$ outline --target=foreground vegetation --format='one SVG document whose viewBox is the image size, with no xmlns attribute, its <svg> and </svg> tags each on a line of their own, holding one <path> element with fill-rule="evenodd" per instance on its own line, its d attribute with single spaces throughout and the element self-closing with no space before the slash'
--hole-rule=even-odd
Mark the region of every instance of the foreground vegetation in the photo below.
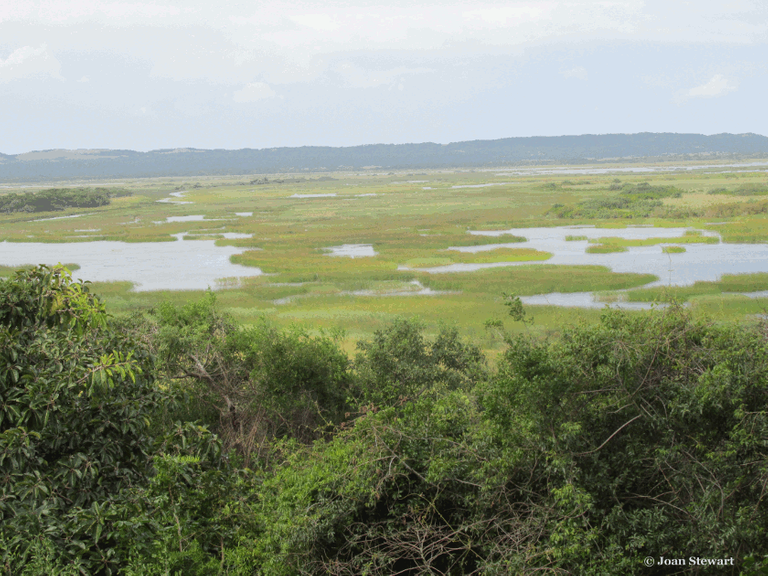
<svg viewBox="0 0 768 576">
<path fill-rule="evenodd" d="M 400 318 L 359 343 L 353 358 L 339 347 L 338 333 L 312 334 L 300 328 L 284 329 L 265 321 L 243 327 L 221 310 L 213 293 L 180 307 L 168 301 L 126 319 L 107 316 L 102 302 L 61 268 L 24 270 L 0 282 L 0 551 L 5 574 L 266 574 L 646 574 L 645 557 L 734 559 L 717 573 L 766 573 L 768 510 L 764 504 L 768 473 L 768 326 L 710 322 L 678 307 L 634 315 L 606 310 L 597 323 L 567 326 L 559 337 L 541 339 L 530 332 L 503 336 L 504 350 L 495 366 L 488 363 L 480 349 L 448 327 L 427 338 L 418 323 Z M 511 321 L 532 325 L 516 296 L 505 296 Z M 655 574 L 704 573 L 704 567 L 657 566 Z"/>
</svg>

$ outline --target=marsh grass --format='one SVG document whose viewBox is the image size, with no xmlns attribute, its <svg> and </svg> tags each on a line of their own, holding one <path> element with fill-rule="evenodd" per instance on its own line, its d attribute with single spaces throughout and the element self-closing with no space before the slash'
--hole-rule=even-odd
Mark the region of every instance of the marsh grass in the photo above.
<svg viewBox="0 0 768 576">
<path fill-rule="evenodd" d="M 583 235 L 567 235 L 565 238 L 566 241 L 584 241 L 588 240 L 588 237 Z"/>
<path fill-rule="evenodd" d="M 628 251 L 627 247 L 616 244 L 595 244 L 588 246 L 585 250 L 586 253 L 604 254 L 609 253 L 625 252 Z"/>
<path fill-rule="evenodd" d="M 627 301 L 626 295 L 624 292 L 608 291 L 594 293 L 593 298 L 596 302 L 613 303 Z"/>
<path fill-rule="evenodd" d="M 448 265 L 458 263 L 490 263 L 511 262 L 544 261 L 552 257 L 551 253 L 536 250 L 529 248 L 500 248 L 493 250 L 473 253 L 449 251 L 447 256 L 438 256 L 423 258 L 413 258 L 406 261 L 405 265 L 410 268 L 427 268 Z"/>
<path fill-rule="evenodd" d="M 717 296 L 725 293 L 744 292 L 757 292 L 768 290 L 768 273 L 756 273 L 754 274 L 730 275 L 723 275 L 719 281 L 711 282 L 697 282 L 690 286 L 682 286 L 642 288 L 629 291 L 626 294 L 629 301 L 642 302 L 655 302 L 690 301 L 696 297 L 703 296 Z"/>
<path fill-rule="evenodd" d="M 724 242 L 735 243 L 763 243 L 768 241 L 768 218 L 764 217 L 753 217 L 755 218 L 741 219 L 735 222 L 728 222 L 717 227 L 717 231 L 722 235 Z"/>
<path fill-rule="evenodd" d="M 686 252 L 686 248 L 682 246 L 662 246 L 662 252 L 664 253 L 673 254 L 680 253 L 684 253 Z"/>
<path fill-rule="evenodd" d="M 596 239 L 589 239 L 590 243 L 621 247 L 630 247 L 651 246 L 661 244 L 688 244 L 697 243 L 716 244 L 720 242 L 719 238 L 715 236 L 703 236 L 701 232 L 690 230 L 685 232 L 684 236 L 680 237 L 662 238 L 664 237 L 641 239 L 627 239 L 616 237 L 603 237 Z"/>
<path fill-rule="evenodd" d="M 544 264 L 542 265 L 526 265 L 504 268 L 495 268 L 463 273 L 448 273 L 442 274 L 420 273 L 418 278 L 422 284 L 436 290 L 457 291 L 464 293 L 483 293 L 489 295 L 498 295 L 505 292 L 520 295 L 546 294 L 552 292 L 578 292 L 608 290 L 617 290 L 642 286 L 658 279 L 652 274 L 623 274 L 611 272 L 608 268 L 600 266 L 565 266 Z"/>
</svg>

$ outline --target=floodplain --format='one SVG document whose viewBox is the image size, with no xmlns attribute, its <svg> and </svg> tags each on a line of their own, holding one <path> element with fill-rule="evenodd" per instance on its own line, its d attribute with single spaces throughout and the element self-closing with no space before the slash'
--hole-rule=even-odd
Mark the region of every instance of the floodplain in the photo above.
<svg viewBox="0 0 768 576">
<path fill-rule="evenodd" d="M 75 276 L 94 281 L 92 290 L 102 296 L 112 314 L 130 314 L 166 300 L 181 302 L 202 298 L 207 286 L 216 291 L 219 305 L 245 324 L 266 319 L 280 325 L 299 323 L 312 330 L 342 330 L 348 348 L 398 316 L 419 317 L 431 333 L 441 324 L 453 325 L 492 354 L 503 346 L 503 331 L 527 330 L 545 335 L 573 322 L 597 320 L 604 306 L 682 303 L 698 314 L 749 322 L 766 313 L 768 287 L 768 174 L 765 163 L 706 163 L 519 169 L 501 169 L 337 173 L 123 180 L 119 183 L 100 182 L 98 186 L 119 189 L 107 205 L 50 212 L 16 212 L 0 215 L 0 276 L 23 264 L 70 262 Z M 529 326 L 512 321 L 503 305 L 504 293 L 521 296 L 534 320 Z M 559 305 L 555 294 L 579 296 L 589 306 Z M 3 193 L 33 193 L 37 189 L 7 184 Z M 557 241 L 539 241 L 542 229 Z"/>
</svg>

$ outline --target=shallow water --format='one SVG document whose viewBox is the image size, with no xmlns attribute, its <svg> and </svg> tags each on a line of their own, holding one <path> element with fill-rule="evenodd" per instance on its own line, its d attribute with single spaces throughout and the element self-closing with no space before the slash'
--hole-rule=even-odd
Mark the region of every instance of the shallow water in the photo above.
<svg viewBox="0 0 768 576">
<path fill-rule="evenodd" d="M 334 294 L 336 296 L 387 297 L 412 296 L 429 296 L 458 294 L 461 292 L 443 291 L 439 291 L 423 286 L 418 280 L 414 280 L 407 283 L 414 286 L 413 289 L 386 291 L 366 290 L 344 291 Z M 317 295 L 309 294 L 290 296 L 273 300 L 272 302 L 277 305 L 283 305 L 288 304 L 298 299 L 309 298 Z M 307 283 L 273 283 L 272 286 L 300 286 Z"/>
<path fill-rule="evenodd" d="M 205 219 L 204 215 L 191 215 L 189 216 L 173 216 L 167 217 L 165 222 L 169 223 L 174 222 L 183 222 L 198 221 L 202 221 Z"/>
<path fill-rule="evenodd" d="M 497 176 L 538 175 L 546 174 L 557 175 L 596 175 L 614 173 L 646 173 L 688 171 L 718 168 L 726 168 L 730 167 L 739 168 L 759 167 L 768 166 L 767 162 L 751 162 L 749 163 L 736 163 L 714 164 L 687 166 L 658 166 L 648 167 L 644 166 L 632 167 L 616 167 L 598 168 L 594 167 L 586 168 L 554 167 L 548 167 L 524 168 L 519 170 L 507 171 L 496 173 Z"/>
<path fill-rule="evenodd" d="M 196 231 L 195 233 L 187 233 L 171 234 L 179 240 L 196 240 L 196 236 L 204 236 L 202 237 L 215 236 L 227 239 L 239 239 L 252 238 L 254 234 L 248 233 L 226 232 L 211 231 L 211 232 Z"/>
<path fill-rule="evenodd" d="M 335 197 L 338 195 L 335 193 L 326 193 L 324 194 L 294 194 L 288 197 L 291 198 L 297 198 L 301 199 L 310 198 L 320 198 L 331 197 Z"/>
<path fill-rule="evenodd" d="M 644 302 L 627 302 L 623 301 L 609 302 L 605 302 L 596 300 L 594 294 L 590 292 L 566 293 L 555 292 L 548 294 L 529 296 L 521 296 L 520 299 L 524 304 L 531 305 L 543 305 L 567 307 L 592 308 L 604 308 L 607 306 L 613 308 L 643 310 L 666 307 L 666 304 L 655 304 Z"/>
<path fill-rule="evenodd" d="M 191 204 L 194 202 L 188 201 L 176 200 L 173 198 L 180 198 L 184 197 L 187 191 L 181 191 L 175 192 L 170 193 L 171 198 L 166 198 L 155 201 L 159 203 L 180 204 L 178 205 L 187 204 Z"/>
<path fill-rule="evenodd" d="M 217 279 L 235 277 L 249 277 L 263 275 L 260 269 L 232 264 L 229 259 L 233 255 L 243 253 L 248 249 L 229 246 L 216 246 L 213 240 L 131 243 L 108 241 L 100 241 L 84 243 L 32 243 L 0 242 L 0 264 L 8 266 L 19 266 L 29 264 L 77 263 L 82 267 L 71 275 L 76 278 L 98 282 L 125 281 L 133 282 L 135 291 L 172 290 L 201 290 L 218 287 Z"/>
<path fill-rule="evenodd" d="M 618 237 L 626 239 L 669 238 L 683 237 L 688 228 L 659 228 L 643 226 L 629 227 L 625 229 L 599 229 L 589 226 L 569 226 L 571 227 L 526 228 L 497 231 L 474 231 L 470 234 L 495 237 L 509 234 L 525 237 L 526 242 L 492 244 L 479 246 L 451 247 L 450 250 L 473 253 L 503 248 L 531 248 L 552 253 L 554 257 L 542 262 L 507 262 L 480 264 L 459 264 L 421 269 L 425 272 L 434 273 L 468 272 L 497 267 L 544 264 L 549 265 L 602 265 L 617 273 L 644 273 L 656 275 L 659 279 L 644 286 L 649 287 L 666 285 L 679 286 L 691 285 L 698 281 L 717 281 L 725 274 L 742 274 L 768 272 L 768 244 L 684 244 L 686 252 L 677 254 L 662 253 L 661 246 L 675 244 L 674 240 L 665 244 L 640 247 L 629 247 L 627 252 L 604 254 L 589 254 L 584 251 L 589 244 L 588 240 L 567 241 L 565 236 L 586 236 L 589 240 L 605 237 Z M 595 301 L 593 293 L 575 293 L 569 294 L 554 293 L 520 298 L 526 304 L 603 308 L 607 303 Z M 609 306 L 631 309 L 651 308 L 649 303 L 613 302 Z M 745 293 L 749 297 L 764 297 L 768 292 Z M 720 237 L 715 231 L 703 230 L 702 235 Z"/>
<path fill-rule="evenodd" d="M 482 184 L 464 185 L 455 185 L 451 186 L 452 189 L 475 188 L 480 188 L 496 186 L 505 185 L 510 183 L 503 182 L 501 183 L 486 183 Z"/>
<path fill-rule="evenodd" d="M 369 257 L 376 256 L 378 253 L 374 251 L 372 245 L 368 244 L 345 244 L 341 246 L 323 248 L 331 253 L 327 256 L 349 257 L 353 258 L 364 257 Z"/>
<path fill-rule="evenodd" d="M 413 285 L 415 288 L 411 290 L 399 290 L 388 292 L 379 292 L 372 290 L 360 290 L 341 293 L 346 295 L 365 296 L 387 297 L 396 296 L 420 296 L 425 295 L 429 296 L 436 295 L 458 294 L 460 292 L 434 290 L 428 287 L 423 286 L 418 280 L 411 280 L 408 284 Z"/>
<path fill-rule="evenodd" d="M 62 216 L 46 218 L 44 218 L 32 220 L 32 222 L 38 222 L 56 220 L 74 218 L 81 217 L 85 215 L 86 214 L 73 214 L 75 215 Z"/>
<path fill-rule="evenodd" d="M 662 252 L 661 245 L 638 247 L 629 247 L 627 252 L 603 254 L 589 254 L 584 251 L 589 244 L 587 240 L 565 241 L 566 236 L 585 236 L 591 239 L 606 237 L 618 237 L 626 239 L 668 238 L 683 237 L 688 228 L 629 227 L 625 229 L 601 229 L 571 226 L 573 227 L 526 228 L 497 231 L 472 231 L 472 235 L 493 236 L 508 234 L 525 237 L 527 242 L 450 248 L 458 251 L 475 253 L 503 247 L 516 248 L 531 248 L 552 253 L 553 257 L 540 263 L 545 264 L 578 265 L 601 265 L 619 273 L 632 272 L 654 274 L 660 278 L 647 286 L 667 285 L 682 286 L 693 284 L 698 281 L 717 281 L 724 274 L 738 274 L 768 272 L 768 244 L 684 244 L 686 253 L 668 254 Z M 533 262 L 515 262 L 511 263 L 477 264 L 459 264 L 424 270 L 434 273 L 468 271 L 500 266 L 537 264 Z M 715 231 L 703 230 L 702 235 L 720 237 Z M 676 244 L 673 240 L 663 245 Z"/>
<path fill-rule="evenodd" d="M 157 221 L 154 223 L 163 223 L 182 222 L 203 221 L 212 222 L 225 220 L 223 219 L 208 219 L 203 215 L 192 215 L 188 216 L 173 216 L 167 217 L 165 221 Z"/>
</svg>

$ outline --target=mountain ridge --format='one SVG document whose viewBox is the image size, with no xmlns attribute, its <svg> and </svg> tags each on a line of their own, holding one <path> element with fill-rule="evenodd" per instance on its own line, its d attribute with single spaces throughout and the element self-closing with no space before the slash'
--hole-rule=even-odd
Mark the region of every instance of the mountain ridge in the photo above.
<svg viewBox="0 0 768 576">
<path fill-rule="evenodd" d="M 690 156 L 703 157 L 719 156 L 744 157 L 768 156 L 768 137 L 753 133 L 735 134 L 725 133 L 712 135 L 644 132 L 633 134 L 618 134 L 515 137 L 492 140 L 475 140 L 439 144 L 431 142 L 402 144 L 370 144 L 344 147 L 312 146 L 253 149 L 218 149 L 168 148 L 144 152 L 122 149 L 55 149 L 31 151 L 14 155 L 0 154 L 0 181 L 15 182 L 122 177 L 152 177 L 257 174 L 309 171 L 313 172 L 370 169 L 412 169 L 507 166 L 556 163 L 569 164 L 617 160 L 660 159 Z"/>
</svg>

